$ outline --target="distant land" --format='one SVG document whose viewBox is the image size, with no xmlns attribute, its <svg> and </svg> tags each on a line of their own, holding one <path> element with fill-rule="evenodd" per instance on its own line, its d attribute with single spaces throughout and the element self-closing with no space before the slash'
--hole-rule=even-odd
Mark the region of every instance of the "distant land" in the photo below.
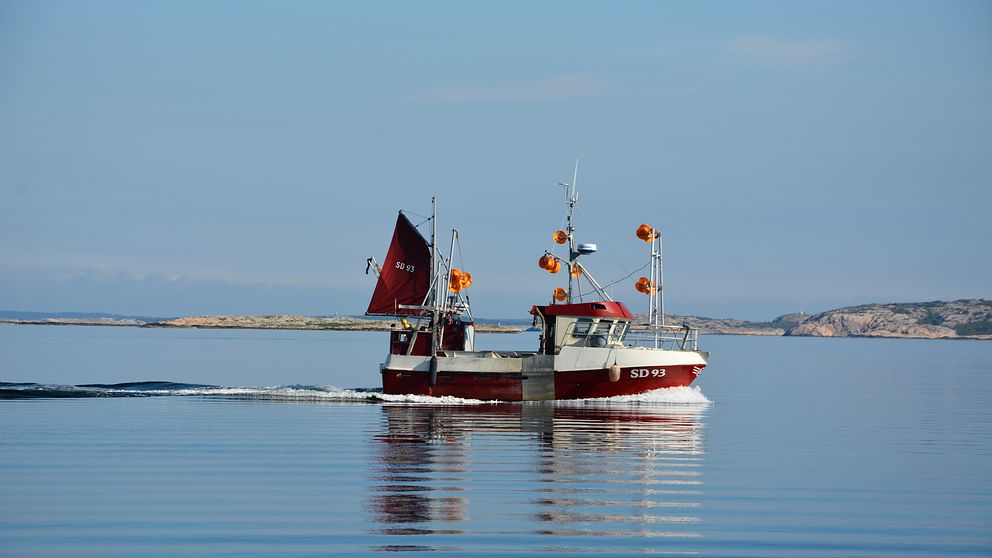
<svg viewBox="0 0 992 558">
<path fill-rule="evenodd" d="M 716 319 L 688 316 L 684 317 L 674 316 L 668 318 L 675 324 L 685 323 L 706 333 L 749 335 L 772 335 L 826 337 L 873 337 L 941 339 L 992 339 L 992 301 L 984 299 L 964 299 L 949 302 L 941 301 L 906 303 L 878 303 L 839 308 L 815 314 L 795 313 L 782 315 L 769 322 L 752 322 L 729 319 Z"/>
<path fill-rule="evenodd" d="M 834 337 L 866 337 L 992 340 L 992 301 L 983 299 L 968 300 L 869 304 L 834 309 L 816 314 L 794 313 L 780 316 L 769 322 L 757 322 L 689 316 L 666 316 L 667 323 L 678 325 L 686 324 L 708 334 Z M 0 311 L 0 323 L 40 325 L 76 325 L 232 329 L 285 329 L 308 330 L 386 331 L 398 326 L 396 320 L 349 316 L 303 316 L 281 315 L 251 316 L 199 316 L 171 318 L 94 313 L 52 313 Z M 495 320 L 477 319 L 477 332 L 516 333 L 523 331 L 530 323 L 525 320 Z"/>
<path fill-rule="evenodd" d="M 50 313 L 7 311 L 0 311 L 0 323 L 31 325 L 125 326 L 136 327 L 219 329 L 256 329 L 311 330 L 376 331 L 387 331 L 399 326 L 396 319 L 371 319 L 366 317 L 344 316 L 307 316 L 285 315 L 235 316 L 197 316 L 173 318 L 163 318 L 97 313 Z M 521 320 L 509 322 L 507 326 L 491 320 L 481 320 L 477 321 L 476 331 L 490 333 L 520 333 L 531 322 Z"/>
<path fill-rule="evenodd" d="M 0 311 L 0 323 L 13 323 L 55 325 L 98 325 L 121 326 L 141 326 L 149 323 L 173 319 L 168 317 L 137 316 L 103 313 L 85 312 L 36 312 L 14 311 Z"/>
</svg>

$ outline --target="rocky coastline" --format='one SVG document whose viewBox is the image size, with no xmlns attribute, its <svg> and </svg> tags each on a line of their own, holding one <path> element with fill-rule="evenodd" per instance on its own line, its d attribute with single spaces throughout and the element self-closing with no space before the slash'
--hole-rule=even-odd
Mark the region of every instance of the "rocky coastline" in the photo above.
<svg viewBox="0 0 992 558">
<path fill-rule="evenodd" d="M 794 324 L 785 331 L 785 335 L 794 336 L 839 337 L 876 337 L 942 339 L 992 339 L 992 301 L 981 299 L 969 299 L 948 302 L 940 301 L 913 303 L 868 304 L 837 309 L 809 316 Z"/>
<path fill-rule="evenodd" d="M 717 319 L 688 316 L 666 316 L 668 323 L 689 325 L 700 329 L 701 333 L 735 335 L 762 335 L 804 337 L 862 337 L 936 339 L 971 339 L 992 340 L 992 301 L 983 299 L 964 299 L 949 302 L 941 301 L 910 303 L 878 303 L 839 308 L 815 314 L 795 313 L 782 315 L 769 322 L 752 322 L 730 319 Z"/>
</svg>

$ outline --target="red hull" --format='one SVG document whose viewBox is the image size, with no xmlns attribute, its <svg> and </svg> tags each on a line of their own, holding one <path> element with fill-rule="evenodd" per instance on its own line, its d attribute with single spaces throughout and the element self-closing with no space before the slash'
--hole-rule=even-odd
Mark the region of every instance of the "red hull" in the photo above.
<svg viewBox="0 0 992 558">
<path fill-rule="evenodd" d="M 523 374 L 461 372 L 438 372 L 435 386 L 430 386 L 429 372 L 392 370 L 386 369 L 382 371 L 384 393 L 402 395 L 450 396 L 470 399 L 516 401 L 523 400 Z M 554 381 L 555 399 L 577 399 L 639 394 L 656 389 L 691 385 L 704 365 L 679 365 L 665 367 L 662 376 L 652 375 L 650 370 L 642 368 L 622 368 L 619 381 L 610 382 L 608 370 L 603 369 L 555 372 Z"/>
<path fill-rule="evenodd" d="M 430 372 L 383 370 L 383 390 L 385 394 L 408 395 L 449 396 L 472 399 L 517 401 L 522 399 L 522 379 L 520 374 L 465 373 L 453 372 L 439 372 L 434 387 L 430 386 Z"/>
<path fill-rule="evenodd" d="M 648 368 L 623 368 L 619 381 L 609 382 L 608 371 L 604 370 L 555 372 L 555 399 L 576 399 L 606 397 L 637 394 L 657 389 L 690 385 L 695 379 L 702 366 L 696 365 L 680 365 L 676 366 L 665 366 L 663 376 L 651 376 Z M 646 377 L 633 377 L 634 371 L 641 371 L 638 375 L 647 373 Z M 693 372 L 694 367 L 697 372 Z"/>
</svg>

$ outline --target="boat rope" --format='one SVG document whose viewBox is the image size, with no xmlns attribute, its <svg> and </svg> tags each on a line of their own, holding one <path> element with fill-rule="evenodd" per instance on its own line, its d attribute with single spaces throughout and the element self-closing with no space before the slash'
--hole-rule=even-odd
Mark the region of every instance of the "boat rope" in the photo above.
<svg viewBox="0 0 992 558">
<path fill-rule="evenodd" d="M 617 284 L 628 279 L 635 274 L 643 270 L 649 266 L 650 261 L 639 268 L 635 269 L 625 276 L 612 282 L 607 284 L 602 287 L 605 291 L 605 289 Z"/>
<path fill-rule="evenodd" d="M 610 254 L 616 262 L 621 269 L 625 272 L 627 272 L 626 267 L 613 250 L 611 249 L 609 244 L 600 243 Z M 583 207 L 578 203 L 576 203 L 576 206 L 582 214 L 584 218 L 588 218 L 584 211 Z"/>
</svg>

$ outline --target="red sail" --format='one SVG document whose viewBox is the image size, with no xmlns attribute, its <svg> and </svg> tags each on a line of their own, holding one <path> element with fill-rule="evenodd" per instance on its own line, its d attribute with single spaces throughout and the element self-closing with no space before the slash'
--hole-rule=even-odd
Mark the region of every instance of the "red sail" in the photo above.
<svg viewBox="0 0 992 558">
<path fill-rule="evenodd" d="M 419 314 L 420 310 L 402 309 L 400 305 L 422 306 L 430 288 L 430 267 L 431 257 L 429 245 L 413 225 L 401 212 L 398 217 L 392 240 L 366 314 L 392 315 L 403 314 Z"/>
</svg>

